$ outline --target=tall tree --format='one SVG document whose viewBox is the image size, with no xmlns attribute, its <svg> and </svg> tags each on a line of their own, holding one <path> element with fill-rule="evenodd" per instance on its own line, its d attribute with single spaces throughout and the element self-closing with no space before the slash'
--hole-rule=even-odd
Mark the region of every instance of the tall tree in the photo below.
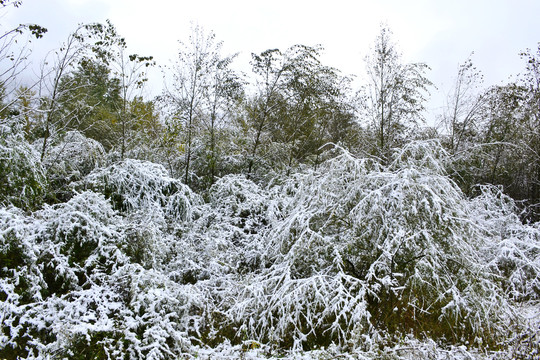
<svg viewBox="0 0 540 360">
<path fill-rule="evenodd" d="M 63 127 L 67 126 L 75 119 L 70 116 L 62 113 L 59 100 L 64 97 L 67 93 L 75 89 L 78 85 L 62 83 L 65 78 L 80 59 L 87 47 L 84 34 L 84 26 L 79 26 L 76 30 L 69 35 L 58 51 L 54 52 L 52 60 L 45 60 L 41 69 L 41 74 L 37 92 L 41 102 L 40 109 L 43 114 L 41 118 L 43 136 L 41 148 L 41 160 L 43 160 L 50 144 L 50 138 Z"/>
<path fill-rule="evenodd" d="M 247 167 L 247 176 L 251 178 L 256 162 L 258 162 L 259 152 L 265 134 L 269 132 L 271 123 L 277 118 L 280 111 L 283 112 L 285 96 L 284 92 L 285 86 L 285 73 L 288 69 L 289 65 L 279 49 L 270 49 L 258 54 L 252 54 L 252 70 L 256 77 L 256 93 L 247 104 L 246 108 L 247 112 L 248 127 L 253 130 L 250 148 L 247 155 L 248 160 Z"/>
<path fill-rule="evenodd" d="M 266 164 L 266 168 L 286 168 L 288 172 L 299 163 L 310 162 L 317 163 L 324 144 L 331 142 L 342 142 L 342 136 L 352 128 L 352 112 L 346 101 L 346 96 L 349 80 L 339 74 L 336 69 L 322 64 L 320 58 L 323 48 L 318 46 L 295 45 L 282 52 L 277 49 L 267 50 L 258 55 L 253 55 L 253 71 L 256 76 L 256 92 L 252 97 L 247 110 L 248 125 L 251 129 L 251 142 L 248 157 L 248 176 L 253 176 L 256 164 Z M 268 148 L 266 156 L 261 148 L 264 144 Z"/>
<path fill-rule="evenodd" d="M 331 141 L 340 143 L 343 139 L 338 135 L 345 133 L 351 125 L 352 116 L 346 117 L 346 108 L 345 95 L 348 88 L 348 80 L 340 75 L 337 69 L 322 64 L 320 58 L 322 50 L 321 46 L 312 47 L 303 45 L 295 45 L 288 49 L 285 54 L 288 65 L 285 74 L 286 113 L 276 119 L 278 127 L 277 134 L 287 146 L 289 150 L 287 167 L 289 172 L 294 162 L 303 162 L 313 155 L 318 156 L 324 144 Z"/>
<path fill-rule="evenodd" d="M 118 130 L 120 121 L 117 110 L 122 107 L 121 87 L 120 80 L 112 75 L 110 69 L 104 64 L 91 58 L 85 58 L 80 60 L 74 70 L 64 76 L 61 83 L 62 95 L 59 102 L 65 121 L 65 130 L 77 130 L 83 133 L 88 137 L 101 142 L 107 150 L 113 149 L 121 137 Z"/>
<path fill-rule="evenodd" d="M 429 68 L 426 64 L 420 63 L 402 64 L 401 58 L 391 37 L 392 33 L 387 27 L 381 26 L 380 32 L 375 41 L 372 54 L 365 58 L 369 83 L 360 91 L 361 107 L 362 115 L 368 123 L 376 140 L 375 153 L 384 159 L 388 157 L 391 148 L 401 145 L 405 140 L 409 131 L 419 124 L 423 119 L 427 90 L 432 84 L 424 74 Z"/>
<path fill-rule="evenodd" d="M 524 76 L 523 74 L 520 85 L 525 89 L 525 106 L 522 108 L 527 121 L 527 126 L 525 134 L 527 135 L 526 142 L 531 151 L 532 155 L 529 161 L 529 171 L 530 177 L 529 182 L 529 191 L 528 198 L 536 220 L 540 217 L 540 42 L 535 52 L 528 49 L 520 54 L 526 63 Z"/>
<path fill-rule="evenodd" d="M 449 151 L 453 154 L 464 149 L 465 142 L 473 137 L 479 125 L 481 110 L 485 102 L 487 93 L 480 88 L 483 77 L 473 64 L 470 57 L 462 64 L 460 64 L 453 88 L 448 96 L 446 106 L 441 121 L 444 131 L 447 136 L 446 144 Z"/>
<path fill-rule="evenodd" d="M 208 185 L 213 185 L 219 169 L 220 155 L 219 143 L 223 128 L 230 117 L 231 106 L 243 97 L 243 83 L 236 72 L 230 68 L 230 66 L 235 56 L 221 58 L 215 63 L 211 74 L 208 79 L 209 83 L 205 90 L 202 102 L 204 114 L 201 119 L 205 140 L 206 157 L 204 157 L 206 170 L 205 175 Z"/>
<path fill-rule="evenodd" d="M 195 152 L 203 152 L 204 145 L 195 150 L 194 143 L 203 139 L 196 137 L 197 130 L 206 129 L 209 135 L 209 141 L 210 155 L 209 164 L 211 183 L 215 174 L 216 146 L 216 132 L 218 124 L 223 118 L 225 109 L 229 101 L 239 89 L 240 83 L 237 77 L 229 68 L 234 56 L 226 57 L 221 56 L 222 42 L 217 42 L 213 32 L 206 33 L 201 27 L 197 26 L 193 28 L 187 44 L 181 42 L 177 60 L 173 67 L 172 84 L 167 87 L 165 98 L 169 99 L 172 103 L 172 123 L 177 132 L 183 134 L 184 166 L 184 182 L 190 185 L 193 159 Z"/>
<path fill-rule="evenodd" d="M 110 77 L 118 80 L 118 93 L 120 101 L 115 105 L 116 123 L 114 127 L 117 139 L 121 159 L 123 160 L 129 147 L 133 133 L 133 127 L 136 120 L 133 113 L 129 113 L 129 104 L 138 96 L 142 96 L 142 89 L 147 80 L 147 69 L 156 64 L 152 56 L 143 56 L 136 54 L 128 54 L 127 45 L 125 38 L 121 37 L 116 28 L 108 19 L 105 24 L 98 23 L 86 25 L 86 29 L 93 39 L 92 52 L 94 59 L 102 66 L 106 67 L 110 73 Z"/>
</svg>

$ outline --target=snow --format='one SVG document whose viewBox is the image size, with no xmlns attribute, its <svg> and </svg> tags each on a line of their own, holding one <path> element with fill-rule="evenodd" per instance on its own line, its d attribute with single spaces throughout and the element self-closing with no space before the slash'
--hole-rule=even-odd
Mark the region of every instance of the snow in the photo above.
<svg viewBox="0 0 540 360">
<path fill-rule="evenodd" d="M 384 356 L 397 359 L 496 359 L 539 350 L 532 345 L 539 337 L 540 257 L 540 224 L 521 224 L 512 201 L 496 187 L 482 187 L 480 197 L 468 199 L 445 173 L 447 156 L 437 143 L 420 141 L 401 149 L 387 166 L 372 159 L 355 157 L 343 149 L 316 169 L 309 169 L 266 187 L 239 175 L 227 175 L 217 181 L 204 198 L 171 176 L 163 166 L 130 158 L 105 167 L 98 161 L 76 175 L 68 185 L 71 195 L 65 202 L 28 212 L 10 205 L 0 208 L 0 348 L 17 350 L 29 359 L 70 358 L 77 352 L 100 351 L 102 358 L 271 359 L 372 359 Z"/>
</svg>

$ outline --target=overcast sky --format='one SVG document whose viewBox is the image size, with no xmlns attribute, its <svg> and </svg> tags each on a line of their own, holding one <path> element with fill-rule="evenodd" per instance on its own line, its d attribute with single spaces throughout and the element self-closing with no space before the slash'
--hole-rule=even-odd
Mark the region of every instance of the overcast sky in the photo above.
<svg viewBox="0 0 540 360">
<path fill-rule="evenodd" d="M 248 68 L 250 54 L 272 48 L 284 49 L 295 44 L 315 45 L 321 43 L 325 47 L 324 64 L 336 67 L 345 74 L 362 75 L 365 67 L 363 61 L 379 30 L 380 23 L 386 23 L 393 33 L 406 62 L 426 62 L 432 69 L 427 75 L 439 89 L 433 91 L 434 100 L 429 104 L 432 110 L 442 105 L 442 93 L 448 92 L 459 65 L 474 51 L 473 62 L 484 73 L 486 85 L 499 84 L 522 71 L 524 65 L 518 54 L 525 49 L 537 49 L 540 38 L 540 0 L 370 0 L 332 0 L 328 1 L 280 0 L 265 1 L 253 0 L 25 0 L 19 9 L 10 9 L 0 20 L 4 29 L 23 23 L 37 23 L 49 29 L 44 39 L 34 43 L 36 57 L 42 56 L 46 51 L 57 47 L 79 23 L 111 21 L 126 40 L 130 51 L 142 55 L 153 55 L 159 64 L 166 65 L 175 57 L 178 39 L 187 41 L 192 22 L 215 32 L 217 39 L 224 41 L 224 54 L 240 52 L 238 67 Z M 156 75 L 151 88 L 158 92 L 161 84 Z"/>
</svg>

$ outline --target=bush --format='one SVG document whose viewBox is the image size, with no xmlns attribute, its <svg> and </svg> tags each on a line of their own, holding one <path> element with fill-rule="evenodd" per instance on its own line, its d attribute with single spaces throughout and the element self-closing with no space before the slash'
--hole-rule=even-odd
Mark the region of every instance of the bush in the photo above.
<svg viewBox="0 0 540 360">
<path fill-rule="evenodd" d="M 477 203 L 469 201 L 445 174 L 438 158 L 445 155 L 437 146 L 415 143 L 396 155 L 387 168 L 369 159 L 356 159 L 346 152 L 321 166 L 319 170 L 297 175 L 283 186 L 282 193 L 291 194 L 283 210 L 284 218 L 274 226 L 268 238 L 268 255 L 273 265 L 244 285 L 237 305 L 231 308 L 231 316 L 242 323 L 242 327 L 253 338 L 268 342 L 273 334 L 278 334 L 278 340 L 290 346 L 311 348 L 333 342 L 343 345 L 357 346 L 365 341 L 358 336 L 387 330 L 391 334 L 414 332 L 419 337 L 428 336 L 438 340 L 464 344 L 479 341 L 485 346 L 495 346 L 511 321 L 512 311 L 497 281 L 498 276 L 491 271 L 481 252 L 489 244 L 499 242 L 486 228 L 485 220 L 477 216 Z"/>
<path fill-rule="evenodd" d="M 102 145 L 98 142 L 92 139 L 87 138 L 77 131 L 69 131 L 55 144 L 48 151 L 44 160 L 49 180 L 56 199 L 60 201 L 67 201 L 72 195 L 71 189 L 67 186 L 74 181 L 79 181 L 94 169 L 105 165 L 105 151 Z"/>
<path fill-rule="evenodd" d="M 199 196 L 195 194 L 185 185 L 178 180 L 171 178 L 163 166 L 145 161 L 128 159 L 103 169 L 97 169 L 88 175 L 81 183 L 83 187 L 104 194 L 111 202 L 116 210 L 126 213 L 140 211 L 148 211 L 154 208 L 160 209 L 166 218 L 172 221 L 187 220 L 191 218 L 194 205 L 202 202 Z"/>
<path fill-rule="evenodd" d="M 0 205 L 5 206 L 11 204 L 25 210 L 35 210 L 41 206 L 47 193 L 48 184 L 44 168 L 39 160 L 39 156 L 35 150 L 25 141 L 21 134 L 17 135 L 3 132 L 0 135 Z"/>
</svg>

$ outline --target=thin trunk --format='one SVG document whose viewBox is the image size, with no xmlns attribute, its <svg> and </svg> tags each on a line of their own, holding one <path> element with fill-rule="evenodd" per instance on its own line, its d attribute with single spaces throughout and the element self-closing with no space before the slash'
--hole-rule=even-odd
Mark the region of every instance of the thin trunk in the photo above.
<svg viewBox="0 0 540 360">
<path fill-rule="evenodd" d="M 192 86 L 190 100 L 188 117 L 187 138 L 187 146 L 186 163 L 184 179 L 185 184 L 189 186 L 189 173 L 191 157 L 192 133 L 193 129 L 194 111 L 195 105 L 196 95 L 198 84 L 198 79 L 199 79 L 197 67 L 196 66 L 195 72 L 193 76 L 192 82 Z"/>
<path fill-rule="evenodd" d="M 381 88 L 380 93 L 380 132 L 379 137 L 380 135 L 380 142 L 381 156 L 384 152 L 385 141 L 384 136 L 385 136 L 384 129 L 384 104 L 385 100 L 384 98 L 385 94 L 384 87 L 384 64 L 385 63 L 381 62 L 380 77 L 380 84 Z"/>
<path fill-rule="evenodd" d="M 249 159 L 247 178 L 249 179 L 251 176 L 253 168 L 254 162 L 254 158 L 256 154 L 258 147 L 260 143 L 260 139 L 264 125 L 265 125 L 267 115 L 266 114 L 266 108 L 262 115 L 262 119 L 259 121 L 255 140 L 250 156 L 250 161 Z"/>
<path fill-rule="evenodd" d="M 184 181 L 186 185 L 189 185 L 189 172 L 191 156 L 191 152 L 192 130 L 192 109 L 190 109 L 189 119 L 188 122 L 187 136 L 186 163 Z"/>
<path fill-rule="evenodd" d="M 216 159 L 216 155 L 215 134 L 215 109 L 212 114 L 211 117 L 210 142 L 210 147 L 211 157 L 209 165 L 210 171 L 210 185 L 213 185 L 215 177 Z"/>
</svg>

